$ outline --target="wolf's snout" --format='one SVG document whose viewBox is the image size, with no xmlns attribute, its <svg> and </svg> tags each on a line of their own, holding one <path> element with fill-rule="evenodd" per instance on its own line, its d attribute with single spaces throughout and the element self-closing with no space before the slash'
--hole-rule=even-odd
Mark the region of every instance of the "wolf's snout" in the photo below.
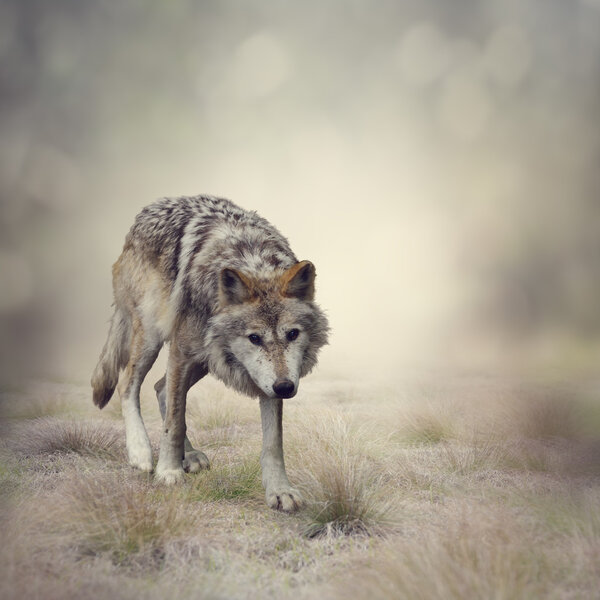
<svg viewBox="0 0 600 600">
<path fill-rule="evenodd" d="M 273 385 L 273 389 L 277 396 L 281 398 L 291 398 L 295 393 L 295 386 L 293 382 L 288 379 L 278 379 Z"/>
</svg>

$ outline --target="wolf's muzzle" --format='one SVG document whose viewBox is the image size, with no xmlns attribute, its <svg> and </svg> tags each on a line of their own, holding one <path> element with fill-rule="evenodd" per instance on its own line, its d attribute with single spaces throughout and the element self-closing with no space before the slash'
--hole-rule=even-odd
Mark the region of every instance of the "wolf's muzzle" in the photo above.
<svg viewBox="0 0 600 600">
<path fill-rule="evenodd" d="M 295 385 L 291 380 L 287 379 L 278 379 L 273 385 L 273 389 L 277 396 L 281 398 L 291 398 L 295 393 Z"/>
</svg>

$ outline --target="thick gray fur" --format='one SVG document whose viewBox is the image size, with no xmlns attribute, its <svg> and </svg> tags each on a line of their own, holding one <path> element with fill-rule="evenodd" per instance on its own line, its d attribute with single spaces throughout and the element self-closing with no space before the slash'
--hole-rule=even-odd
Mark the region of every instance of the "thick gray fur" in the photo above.
<svg viewBox="0 0 600 600">
<path fill-rule="evenodd" d="M 126 370 L 119 384 L 125 422 L 130 463 L 144 470 L 152 470 L 151 448 L 139 410 L 139 389 L 164 342 L 170 341 L 167 375 L 155 385 L 165 426 L 156 476 L 169 483 L 180 479 L 184 469 L 193 471 L 208 467 L 208 460 L 202 452 L 194 450 L 185 433 L 185 397 L 190 386 L 210 372 L 227 385 L 248 396 L 260 398 L 263 429 L 263 477 L 269 505 L 289 511 L 300 506 L 300 495 L 289 486 L 283 462 L 281 423 L 281 381 L 294 390 L 284 397 L 296 394 L 298 378 L 308 374 L 316 363 L 319 350 L 327 342 L 328 326 L 325 316 L 313 300 L 315 270 L 311 262 L 299 263 L 285 238 L 267 220 L 224 199 L 205 196 L 162 199 L 141 210 L 128 234 L 122 253 L 112 270 L 116 305 L 107 340 L 92 378 L 94 401 L 101 409 L 113 394 L 121 369 Z M 249 332 L 260 332 L 260 346 L 249 343 Z M 300 332 L 293 341 L 286 336 L 292 328 Z"/>
</svg>

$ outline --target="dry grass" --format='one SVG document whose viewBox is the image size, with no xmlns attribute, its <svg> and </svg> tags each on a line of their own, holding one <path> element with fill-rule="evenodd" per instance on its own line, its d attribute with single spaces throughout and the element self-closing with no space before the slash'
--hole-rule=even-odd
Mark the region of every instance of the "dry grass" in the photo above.
<svg viewBox="0 0 600 600">
<path fill-rule="evenodd" d="M 553 582 L 547 578 L 553 573 L 549 560 L 542 549 L 529 543 L 531 539 L 508 511 L 501 509 L 491 513 L 480 509 L 464 514 L 449 514 L 450 519 L 440 527 L 413 538 L 394 540 L 372 561 L 342 585 L 340 595 L 361 599 L 365 598 L 384 599 L 390 598 L 415 600 L 437 598 L 461 600 L 475 598 L 513 599 L 518 598 L 545 598 L 553 588 Z"/>
<path fill-rule="evenodd" d="M 128 563 L 140 556 L 160 559 L 168 542 L 184 534 L 194 523 L 194 516 L 186 511 L 187 507 L 175 496 L 153 486 L 150 481 L 142 476 L 134 478 L 103 474 L 99 476 L 88 475 L 65 482 L 61 492 L 62 503 L 56 507 L 57 513 L 53 519 L 59 523 L 58 530 L 62 529 L 63 535 L 74 536 L 75 550 L 84 555 L 106 554 L 115 563 Z"/>
<path fill-rule="evenodd" d="M 210 455 L 212 470 L 187 477 L 183 485 L 165 489 L 126 465 L 122 424 L 94 410 L 82 387 L 53 384 L 19 392 L 26 405 L 40 410 L 6 412 L 0 449 L 0 521 L 6 541 L 1 548 L 0 597 L 124 599 L 170 595 L 210 598 L 432 598 L 588 598 L 598 594 L 600 549 L 600 433 L 585 416 L 598 413 L 590 394 L 564 388 L 462 380 L 437 381 L 433 390 L 417 386 L 392 393 L 383 389 L 351 388 L 344 394 L 347 384 L 308 379 L 300 397 L 287 402 L 284 410 L 286 459 L 289 476 L 308 502 L 304 511 L 290 516 L 267 509 L 259 475 L 260 423 L 257 405 L 212 383 L 195 391 L 190 403 L 189 435 Z M 152 389 L 143 396 L 144 415 L 155 447 L 158 439 L 160 418 Z"/>
<path fill-rule="evenodd" d="M 462 476 L 466 476 L 473 473 L 481 473 L 491 469 L 496 469 L 501 468 L 506 459 L 506 449 L 499 445 L 485 441 L 474 441 L 470 444 L 460 443 L 446 443 L 442 445 L 441 459 L 440 464 L 448 469 L 451 473 Z"/>
<path fill-rule="evenodd" d="M 187 409 L 187 416 L 188 424 L 197 431 L 208 431 L 218 429 L 228 429 L 235 426 L 239 426 L 253 421 L 256 417 L 256 402 L 234 393 L 221 386 L 217 386 L 213 381 L 204 387 L 200 385 L 191 394 Z"/>
<path fill-rule="evenodd" d="M 211 469 L 200 474 L 189 483 L 188 499 L 196 501 L 209 501 L 232 500 L 237 501 L 249 499 L 261 499 L 264 494 L 262 487 L 260 466 L 258 456 L 256 455 L 243 460 L 225 461 L 218 459 L 212 462 Z"/>
<path fill-rule="evenodd" d="M 34 382 L 26 388 L 0 392 L 0 416 L 4 419 L 28 419 L 61 415 L 62 416 L 80 414 L 80 403 L 74 400 L 74 395 L 82 394 L 79 389 L 74 393 L 74 386 L 65 384 Z"/>
<path fill-rule="evenodd" d="M 413 409 L 409 412 L 402 415 L 400 428 L 397 434 L 398 442 L 418 445 L 423 444 L 435 444 L 453 439 L 457 436 L 455 423 L 447 410 L 444 410 L 430 404 L 425 404 L 417 409 Z"/>
<path fill-rule="evenodd" d="M 512 434 L 526 439 L 551 440 L 559 438 L 573 439 L 577 437 L 581 431 L 579 422 L 582 416 L 577 402 L 569 393 L 562 394 L 554 390 L 524 390 L 518 394 L 512 404 L 507 406 L 508 412 L 503 422 L 513 424 Z"/>
<path fill-rule="evenodd" d="M 84 421 L 62 420 L 55 417 L 45 417 L 35 419 L 25 425 L 14 427 L 14 439 L 12 443 L 16 450 L 25 455 L 33 455 L 63 453 L 74 453 L 86 456 L 95 456 L 109 458 L 124 458 L 124 432 L 122 427 L 116 427 L 111 424 L 100 421 Z"/>
<path fill-rule="evenodd" d="M 384 477 L 379 464 L 366 453 L 369 445 L 365 433 L 338 416 L 324 413 L 319 420 L 310 420 L 310 431 L 305 422 L 292 433 L 293 461 L 300 466 L 290 470 L 291 476 L 302 493 L 307 503 L 305 514 L 308 520 L 305 530 L 307 537 L 314 537 L 327 534 L 370 534 L 378 532 L 387 520 L 388 508 L 384 499 Z"/>
<path fill-rule="evenodd" d="M 385 506 L 382 500 L 381 477 L 372 471 L 371 465 L 361 457 L 346 456 L 330 462 L 312 463 L 312 469 L 308 468 L 299 485 L 307 502 L 306 516 L 310 519 L 304 533 L 309 537 L 314 537 L 327 534 L 375 534 L 385 522 L 386 514 Z"/>
</svg>

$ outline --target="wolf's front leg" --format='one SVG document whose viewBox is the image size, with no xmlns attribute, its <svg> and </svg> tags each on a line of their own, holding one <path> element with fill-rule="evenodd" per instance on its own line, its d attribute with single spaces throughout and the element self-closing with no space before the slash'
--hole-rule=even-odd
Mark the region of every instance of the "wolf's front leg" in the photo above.
<svg viewBox="0 0 600 600">
<path fill-rule="evenodd" d="M 186 434 L 184 440 L 184 458 L 182 462 L 183 466 L 185 472 L 196 473 L 204 469 L 210 469 L 210 463 L 208 457 L 201 451 L 194 448 Z M 166 408 L 167 404 L 166 397 L 166 374 L 154 386 L 157 394 L 157 398 L 161 415 L 164 423 L 166 416 Z M 205 365 L 201 364 L 195 366 L 190 377 L 188 389 L 194 385 L 199 380 L 206 375 L 208 371 Z"/>
<path fill-rule="evenodd" d="M 301 496 L 298 491 L 291 487 L 285 469 L 282 438 L 282 409 L 283 401 L 279 398 L 261 398 L 260 404 L 263 438 L 263 445 L 260 459 L 262 470 L 262 480 L 266 493 L 266 501 L 271 508 L 291 512 L 299 509 L 303 503 Z"/>
<path fill-rule="evenodd" d="M 186 395 L 189 388 L 192 374 L 194 370 L 194 364 L 187 360 L 179 348 L 177 342 L 171 342 L 167 371 L 167 400 L 166 413 L 164 417 L 158 464 L 156 468 L 156 479 L 164 483 L 172 484 L 183 480 L 184 476 L 183 464 L 185 449 L 184 445 L 186 434 L 185 412 L 186 408 Z"/>
</svg>

